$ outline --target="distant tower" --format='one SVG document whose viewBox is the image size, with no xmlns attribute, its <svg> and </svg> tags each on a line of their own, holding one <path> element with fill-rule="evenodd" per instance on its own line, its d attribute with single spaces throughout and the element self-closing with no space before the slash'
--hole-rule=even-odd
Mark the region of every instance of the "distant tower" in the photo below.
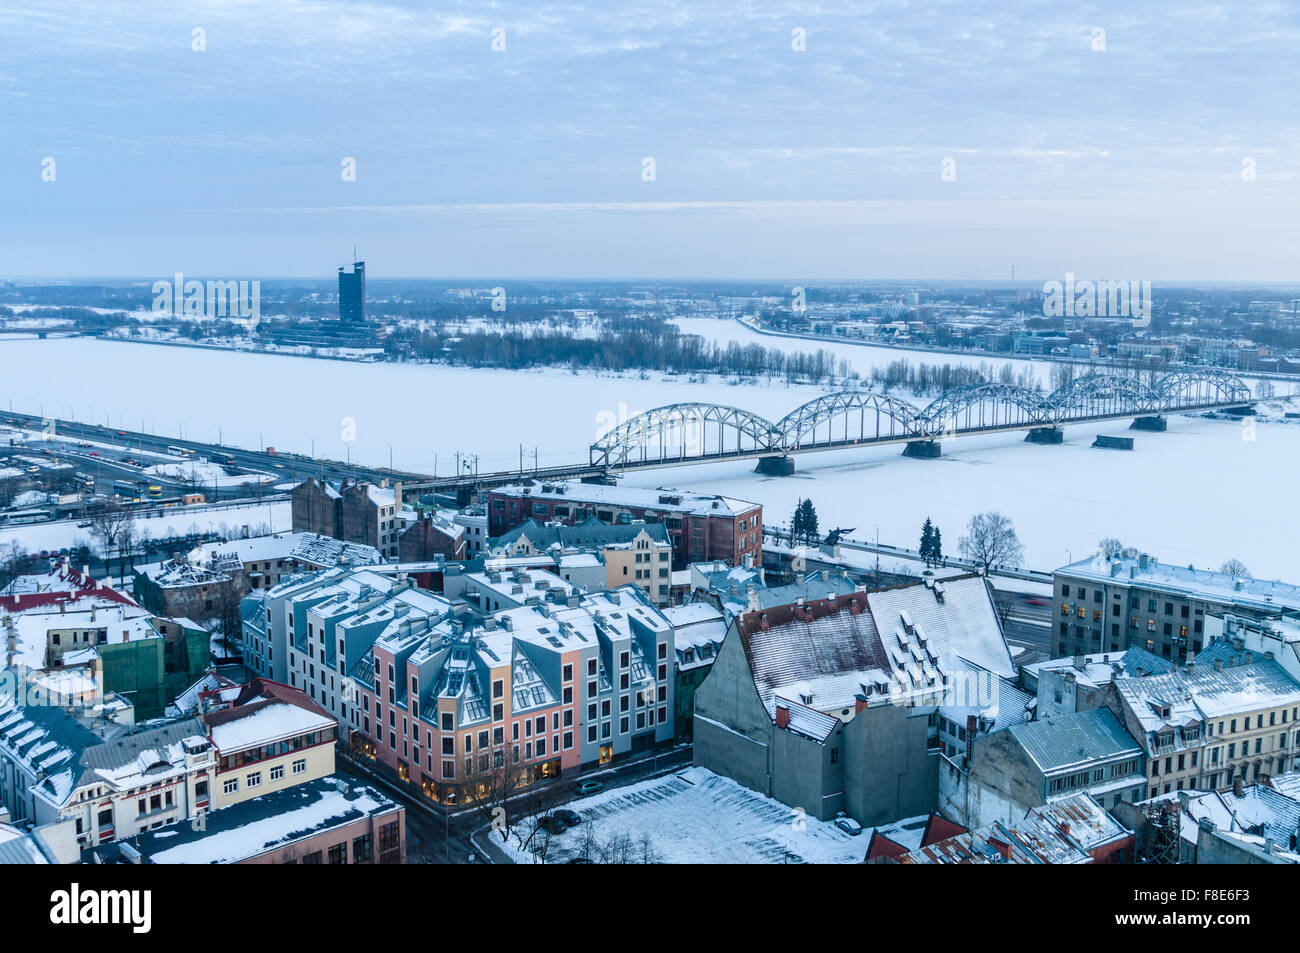
<svg viewBox="0 0 1300 953">
<path fill-rule="evenodd" d="M 364 324 L 366 319 L 365 309 L 366 299 L 365 272 L 365 262 L 354 260 L 350 274 L 341 266 L 338 270 L 339 317 L 342 325 L 349 326 L 356 326 Z"/>
</svg>

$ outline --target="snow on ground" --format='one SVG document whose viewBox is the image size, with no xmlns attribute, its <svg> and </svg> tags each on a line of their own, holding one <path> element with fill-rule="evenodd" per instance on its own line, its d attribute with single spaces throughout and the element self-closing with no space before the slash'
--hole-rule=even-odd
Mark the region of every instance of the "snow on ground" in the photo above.
<svg viewBox="0 0 1300 953">
<path fill-rule="evenodd" d="M 238 532 L 246 524 L 254 535 L 260 535 L 257 528 L 264 526 L 271 532 L 287 530 L 292 524 L 290 503 L 286 500 L 271 503 L 234 506 L 222 505 L 217 507 L 197 506 L 168 508 L 155 517 L 136 517 L 135 532 L 138 540 L 145 532 L 154 539 L 198 532 Z M 0 551 L 16 540 L 27 552 L 53 551 L 88 544 L 97 555 L 100 551 L 98 541 L 93 537 L 89 528 L 79 528 L 77 519 L 0 528 Z"/>
<path fill-rule="evenodd" d="M 436 365 L 323 361 L 268 354 L 70 338 L 5 342 L 0 357 L 7 371 L 0 383 L 0 405 L 23 412 L 98 423 L 197 440 L 251 448 L 274 445 L 279 451 L 309 453 L 313 444 L 317 455 L 387 467 L 390 443 L 396 468 L 431 473 L 437 452 L 439 473 L 451 473 L 456 451 L 478 454 L 481 472 L 519 467 L 521 442 L 530 466 L 535 446 L 542 466 L 586 461 L 599 430 L 648 409 L 683 399 L 735 405 L 775 419 L 825 391 L 814 386 L 745 386 L 718 380 L 698 384 L 657 374 L 606 376 L 555 369 L 501 370 Z M 270 414 L 265 401 L 270 381 L 282 397 Z M 102 373 L 110 365 L 120 373 Z M 147 374 L 149 387 L 138 386 Z"/>
<path fill-rule="evenodd" d="M 924 363 L 934 365 L 948 364 L 977 366 L 982 363 L 992 366 L 995 373 L 1008 363 L 1018 375 L 1027 368 L 1033 367 L 1037 379 L 1050 391 L 1049 379 L 1051 363 L 1046 361 L 1002 358 L 990 355 L 932 352 L 845 342 L 831 339 L 818 340 L 757 332 L 736 320 L 704 318 L 677 318 L 672 321 L 683 333 L 700 335 L 705 341 L 724 347 L 733 342 L 743 346 L 755 344 L 789 353 L 814 353 L 820 349 L 848 362 L 865 380 L 869 380 L 873 367 L 883 368 L 897 361 L 906 361 L 913 365 Z"/>
<path fill-rule="evenodd" d="M 1235 555 L 1259 576 L 1300 580 L 1292 541 L 1300 536 L 1300 514 L 1291 489 L 1300 456 L 1300 427 L 1264 418 L 1252 428 L 1234 421 L 1172 416 L 1166 434 L 1127 431 L 1125 420 L 1067 428 L 1065 446 L 1032 446 L 1018 433 L 946 441 L 940 461 L 901 458 L 899 445 L 797 456 L 794 478 L 758 477 L 748 462 L 645 471 L 626 478 L 631 485 L 719 492 L 763 503 L 768 521 L 785 524 L 800 496 L 812 497 L 823 528 L 856 527 L 855 536 L 895 545 L 914 547 L 926 515 L 942 528 L 946 551 L 953 553 L 971 514 L 994 508 L 1011 517 L 1026 547 L 1025 564 L 1046 571 L 1091 552 L 1101 537 L 1113 536 L 1171 562 L 1215 567 Z M 133 430 L 146 418 L 150 430 L 214 442 L 220 429 L 226 444 L 308 453 L 313 437 L 317 455 L 387 466 L 390 443 L 396 467 L 424 472 L 450 473 L 456 451 L 479 454 L 480 471 L 518 467 L 522 442 L 529 463 L 535 446 L 541 466 L 585 461 L 600 426 L 673 401 L 696 400 L 739 406 L 774 420 L 824 391 L 811 386 L 699 383 L 653 375 L 602 376 L 561 371 L 504 371 L 428 365 L 350 363 L 80 339 L 5 341 L 0 352 L 6 371 L 0 402 L 21 411 L 67 416 L 71 410 Z M 1135 436 L 1135 452 L 1092 450 L 1089 445 L 1098 432 Z M 887 363 L 905 352 L 836 344 L 854 355 L 859 372 L 872 361 Z M 267 414 L 265 388 L 249 381 L 273 381 L 283 399 Z M 220 400 L 161 396 L 218 393 Z M 709 323 L 753 335 L 733 321 Z"/>
<path fill-rule="evenodd" d="M 939 461 L 904 458 L 898 445 L 795 456 L 796 475 L 784 479 L 754 475 L 752 463 L 730 463 L 639 472 L 625 477 L 626 484 L 645 487 L 679 486 L 763 503 L 765 520 L 785 525 L 800 498 L 812 498 L 823 530 L 853 527 L 855 538 L 874 540 L 877 524 L 881 542 L 913 547 L 919 539 L 921 523 L 929 516 L 942 531 L 945 551 L 953 554 L 972 514 L 995 509 L 1010 517 L 1026 550 L 1023 565 L 1046 572 L 1090 554 L 1102 537 L 1116 537 L 1171 564 L 1215 567 L 1236 556 L 1258 577 L 1300 581 L 1293 541 L 1300 536 L 1300 506 L 1296 505 L 1294 476 L 1300 463 L 1300 429 L 1261 421 L 1250 431 L 1238 422 L 1171 415 L 1167 433 L 1128 432 L 1125 421 L 1067 427 L 1063 446 L 1028 445 L 1019 433 L 944 440 Z M 1136 439 L 1133 452 L 1090 448 L 1097 433 L 1126 434 Z M 882 555 L 882 568 L 889 568 L 896 559 Z M 856 553 L 862 564 L 875 555 Z"/>
<path fill-rule="evenodd" d="M 625 834 L 638 846 L 645 836 L 662 862 L 672 864 L 861 863 L 871 838 L 870 827 L 857 836 L 848 835 L 827 822 L 822 822 L 700 767 L 691 767 L 674 774 L 603 792 L 565 805 L 593 823 L 595 841 L 602 844 Z M 584 834 L 581 826 L 550 838 L 546 863 L 562 863 L 577 854 Z M 534 863 L 536 856 L 519 849 L 514 839 L 503 848 L 516 863 Z M 502 846 L 498 834 L 492 843 Z"/>
<path fill-rule="evenodd" d="M 267 474 L 244 474 L 230 475 L 222 466 L 209 462 L 188 461 L 148 466 L 143 472 L 149 475 L 158 475 L 180 480 L 194 481 L 202 486 L 231 486 L 255 483 L 267 482 L 275 478 Z"/>
</svg>

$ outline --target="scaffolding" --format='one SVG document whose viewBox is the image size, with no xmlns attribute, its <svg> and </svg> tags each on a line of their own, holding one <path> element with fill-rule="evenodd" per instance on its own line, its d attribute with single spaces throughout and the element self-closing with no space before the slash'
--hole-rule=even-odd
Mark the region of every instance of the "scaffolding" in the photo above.
<svg viewBox="0 0 1300 953">
<path fill-rule="evenodd" d="M 1178 801 L 1167 801 L 1149 806 L 1146 813 L 1147 827 L 1147 837 L 1139 858 L 1139 864 L 1170 865 L 1181 863 L 1179 854 L 1181 814 Z"/>
</svg>

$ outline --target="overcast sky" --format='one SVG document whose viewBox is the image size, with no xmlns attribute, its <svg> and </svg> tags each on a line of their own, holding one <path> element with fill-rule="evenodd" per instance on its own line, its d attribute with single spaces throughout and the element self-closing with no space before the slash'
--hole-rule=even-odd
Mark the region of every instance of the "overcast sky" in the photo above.
<svg viewBox="0 0 1300 953">
<path fill-rule="evenodd" d="M 0 13 L 0 276 L 330 276 L 357 245 L 373 276 L 518 277 L 1006 278 L 1088 277 L 1138 280 L 1286 280 L 1300 277 L 1300 7 L 1293 2 L 1177 3 L 773 3 L 712 0 L 454 3 L 254 0 L 235 2 L 8 0 Z M 355 159 L 355 181 L 342 180 L 344 158 Z"/>
</svg>

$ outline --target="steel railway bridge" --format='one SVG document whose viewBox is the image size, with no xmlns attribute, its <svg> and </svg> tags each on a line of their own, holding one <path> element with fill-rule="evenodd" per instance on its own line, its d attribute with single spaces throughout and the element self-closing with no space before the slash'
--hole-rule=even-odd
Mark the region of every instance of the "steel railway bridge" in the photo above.
<svg viewBox="0 0 1300 953">
<path fill-rule="evenodd" d="M 757 459 L 759 471 L 776 475 L 793 473 L 792 455 L 879 444 L 904 443 L 906 456 L 939 457 L 939 441 L 956 436 L 1028 430 L 1027 441 L 1050 444 L 1062 442 L 1064 425 L 1132 418 L 1134 429 L 1165 430 L 1165 414 L 1219 410 L 1249 413 L 1254 403 L 1249 388 L 1238 378 L 1221 370 L 1199 369 L 1170 372 L 1147 383 L 1135 377 L 1100 373 L 1084 375 L 1048 395 L 1000 382 L 967 386 L 949 391 L 922 407 L 890 396 L 866 391 L 842 392 L 819 397 L 801 406 L 774 423 L 744 409 L 705 403 L 675 403 L 640 413 L 605 434 L 590 447 L 589 465 L 607 473 L 730 460 Z"/>
</svg>

